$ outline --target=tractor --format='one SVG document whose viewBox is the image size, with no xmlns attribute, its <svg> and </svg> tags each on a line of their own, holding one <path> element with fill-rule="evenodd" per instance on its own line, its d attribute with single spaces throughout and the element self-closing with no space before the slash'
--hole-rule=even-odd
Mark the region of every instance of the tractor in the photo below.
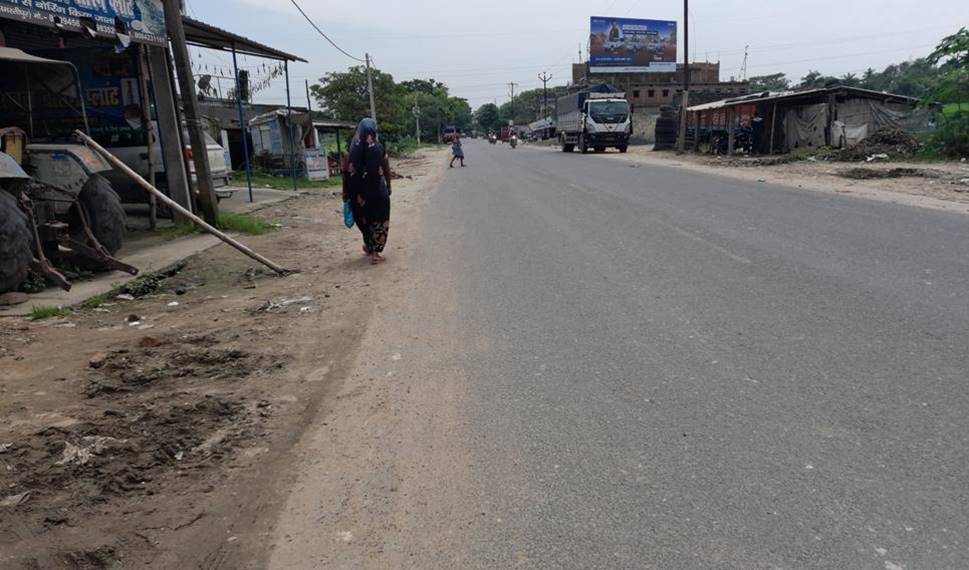
<svg viewBox="0 0 969 570">
<path fill-rule="evenodd" d="M 74 128 L 89 132 L 84 98 L 77 70 L 71 63 L 33 56 L 17 49 L 0 47 L 0 294 L 18 289 L 31 272 L 69 291 L 71 284 L 57 267 L 66 264 L 90 270 L 119 270 L 135 275 L 139 270 L 114 258 L 124 240 L 126 216 L 119 197 L 103 174 L 112 168 L 105 160 L 87 147 L 76 143 L 71 137 Z"/>
</svg>

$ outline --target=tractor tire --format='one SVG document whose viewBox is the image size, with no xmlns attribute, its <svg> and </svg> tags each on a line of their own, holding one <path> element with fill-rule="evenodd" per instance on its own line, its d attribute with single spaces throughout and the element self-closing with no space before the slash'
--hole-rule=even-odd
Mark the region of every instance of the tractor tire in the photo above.
<svg viewBox="0 0 969 570">
<path fill-rule="evenodd" d="M 85 184 L 78 198 L 78 205 L 83 207 L 91 227 L 92 232 L 99 243 L 113 256 L 121 249 L 125 237 L 126 215 L 119 197 L 107 179 L 95 173 Z M 85 241 L 78 216 L 75 211 L 71 216 L 71 232 L 80 241 Z"/>
<path fill-rule="evenodd" d="M 33 239 L 33 233 L 27 215 L 22 212 L 18 206 L 16 199 L 6 190 L 0 189 L 0 294 L 16 290 L 26 279 L 33 256 L 31 246 Z"/>
<path fill-rule="evenodd" d="M 628 151 L 628 147 L 624 145 L 622 146 L 617 147 L 620 153 L 625 153 Z"/>
</svg>

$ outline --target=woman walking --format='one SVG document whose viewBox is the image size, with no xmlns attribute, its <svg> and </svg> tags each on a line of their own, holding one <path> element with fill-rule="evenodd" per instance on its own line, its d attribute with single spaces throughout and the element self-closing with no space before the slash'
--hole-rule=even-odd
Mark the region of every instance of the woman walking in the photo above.
<svg viewBox="0 0 969 570">
<path fill-rule="evenodd" d="M 381 263 L 386 259 L 381 255 L 386 245 L 389 232 L 391 181 L 389 161 L 384 149 L 377 139 L 377 123 L 369 117 L 361 120 L 349 152 L 344 199 L 348 201 L 356 224 L 363 235 L 363 251 L 370 257 L 373 264 Z"/>
<path fill-rule="evenodd" d="M 449 166 L 453 168 L 455 160 L 460 160 L 460 167 L 465 167 L 464 160 L 465 159 L 461 142 L 460 134 L 460 130 L 456 130 L 452 136 L 452 152 L 453 156 Z"/>
</svg>

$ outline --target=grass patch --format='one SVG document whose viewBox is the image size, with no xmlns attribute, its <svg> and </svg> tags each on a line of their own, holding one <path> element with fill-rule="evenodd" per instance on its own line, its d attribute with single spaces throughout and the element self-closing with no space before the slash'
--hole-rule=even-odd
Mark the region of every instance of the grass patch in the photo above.
<svg viewBox="0 0 969 570">
<path fill-rule="evenodd" d="M 55 317 L 66 317 L 71 315 L 72 313 L 71 309 L 62 307 L 36 306 L 32 308 L 30 315 L 30 319 L 34 321 L 42 320 Z"/>
<path fill-rule="evenodd" d="M 277 229 L 274 225 L 260 220 L 250 215 L 226 212 L 220 212 L 217 226 L 220 230 L 248 235 L 263 235 Z M 166 240 L 173 240 L 200 233 L 202 231 L 191 223 L 183 223 L 157 230 L 157 234 Z"/>
<path fill-rule="evenodd" d="M 191 223 L 186 222 L 158 229 L 155 233 L 168 241 L 169 241 L 198 233 L 198 229 Z"/>
<path fill-rule="evenodd" d="M 230 232 L 240 233 L 246 235 L 263 235 L 276 229 L 274 225 L 263 221 L 249 215 L 224 212 L 219 214 L 219 229 Z"/>
<path fill-rule="evenodd" d="M 279 176 L 264 172 L 252 172 L 252 183 L 254 187 L 268 187 L 281 190 L 289 190 L 293 189 L 293 179 L 289 176 Z M 312 181 L 302 177 L 298 176 L 296 180 L 296 189 L 313 189 L 334 187 L 342 185 L 340 177 L 332 177 L 326 180 Z M 246 177 L 245 172 L 236 172 L 233 176 L 235 183 L 239 186 L 246 186 Z"/>
<path fill-rule="evenodd" d="M 79 308 L 83 310 L 91 310 L 96 309 L 108 302 L 107 296 L 103 295 L 99 295 L 88 299 L 79 305 Z"/>
</svg>

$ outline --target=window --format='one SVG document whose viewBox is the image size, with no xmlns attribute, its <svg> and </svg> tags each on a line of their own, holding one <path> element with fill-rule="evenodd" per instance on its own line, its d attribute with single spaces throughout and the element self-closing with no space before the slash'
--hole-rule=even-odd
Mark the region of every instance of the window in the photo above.
<svg viewBox="0 0 969 570">
<path fill-rule="evenodd" d="M 662 96 L 665 97 L 669 97 L 670 93 L 671 92 L 667 89 L 663 89 L 665 90 L 662 90 Z"/>
<path fill-rule="evenodd" d="M 637 99 L 640 98 L 640 91 L 638 90 L 633 90 L 633 98 Z"/>
<path fill-rule="evenodd" d="M 654 98 L 655 96 L 655 90 L 651 89 L 649 89 L 648 92 L 648 97 L 650 98 Z"/>
</svg>

